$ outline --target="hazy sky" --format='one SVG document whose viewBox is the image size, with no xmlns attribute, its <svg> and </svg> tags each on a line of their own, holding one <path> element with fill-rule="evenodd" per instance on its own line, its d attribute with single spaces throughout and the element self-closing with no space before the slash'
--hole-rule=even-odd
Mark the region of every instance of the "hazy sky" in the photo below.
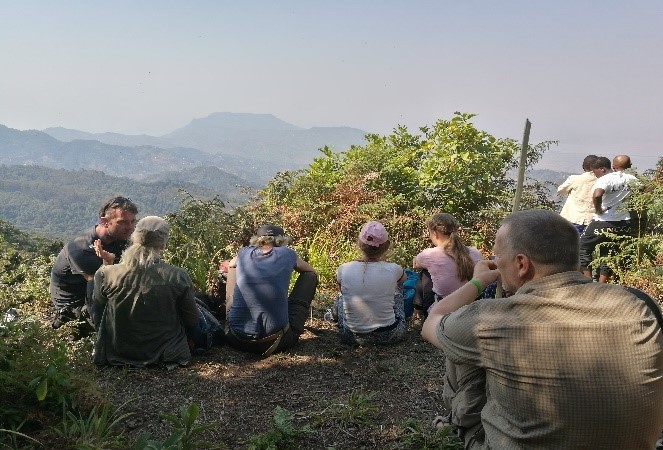
<svg viewBox="0 0 663 450">
<path fill-rule="evenodd" d="M 269 113 L 301 127 L 347 125 L 383 135 L 401 123 L 413 131 L 459 111 L 479 114 L 474 123 L 496 136 L 521 139 L 526 117 L 533 123 L 531 141 L 559 140 L 547 156 L 548 167 L 579 169 L 581 157 L 592 152 L 610 157 L 628 152 L 639 168 L 651 167 L 663 152 L 663 1 L 564 0 L 552 1 L 343 0 L 261 1 L 52 1 L 4 0 L 0 2 L 0 124 L 23 130 L 60 126 L 93 132 L 161 135 L 215 112 Z"/>
</svg>

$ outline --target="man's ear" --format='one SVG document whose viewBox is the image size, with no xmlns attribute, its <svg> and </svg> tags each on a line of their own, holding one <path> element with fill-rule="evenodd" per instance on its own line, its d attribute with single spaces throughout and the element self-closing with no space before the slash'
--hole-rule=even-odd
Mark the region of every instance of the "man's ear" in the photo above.
<svg viewBox="0 0 663 450">
<path fill-rule="evenodd" d="M 515 259 L 518 269 L 518 274 L 521 279 L 530 279 L 530 273 L 533 268 L 531 262 L 527 256 L 523 254 L 517 254 Z"/>
</svg>

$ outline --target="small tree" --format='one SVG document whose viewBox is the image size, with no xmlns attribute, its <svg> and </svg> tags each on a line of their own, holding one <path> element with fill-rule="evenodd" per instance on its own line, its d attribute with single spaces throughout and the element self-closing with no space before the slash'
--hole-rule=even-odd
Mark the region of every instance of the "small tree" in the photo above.
<svg viewBox="0 0 663 450">
<path fill-rule="evenodd" d="M 241 207 L 230 211 L 218 197 L 208 200 L 203 200 L 195 198 L 187 192 L 183 192 L 182 204 L 179 210 L 166 216 L 171 228 L 169 241 L 164 252 L 164 259 L 177 266 L 185 268 L 190 275 L 195 286 L 202 291 L 207 291 L 216 280 L 219 262 L 233 256 L 237 248 L 247 239 L 246 234 L 250 217 Z"/>
<path fill-rule="evenodd" d="M 639 177 L 639 188 L 634 191 L 629 199 L 628 207 L 632 212 L 635 227 L 633 236 L 619 237 L 619 251 L 613 256 L 605 258 L 606 262 L 613 268 L 623 283 L 643 290 L 659 301 L 663 298 L 663 157 L 658 162 L 656 168 Z"/>
<path fill-rule="evenodd" d="M 466 238 L 479 247 L 490 248 L 497 222 L 510 211 L 515 184 L 508 172 L 517 166 L 518 143 L 510 139 L 498 139 L 476 128 L 471 122 L 473 115 L 456 113 L 452 120 L 440 120 L 431 128 L 423 127 L 420 134 L 411 134 L 405 127 L 399 126 L 388 136 L 366 135 L 366 145 L 353 147 L 341 153 L 333 153 L 327 148 L 321 149 L 322 156 L 315 159 L 308 169 L 281 174 L 271 181 L 259 196 L 264 203 L 253 212 L 282 225 L 295 238 L 295 242 L 304 257 L 317 258 L 313 263 L 321 272 L 323 282 L 330 281 L 337 266 L 352 257 L 355 239 L 361 225 L 368 220 L 379 220 L 384 223 L 394 244 L 392 258 L 404 265 L 410 265 L 413 256 L 428 245 L 423 223 L 433 213 L 443 211 L 453 214 L 464 226 Z M 553 203 L 542 204 L 541 188 L 533 187 L 524 200 L 535 206 L 549 206 Z M 549 144 L 545 143 L 530 148 L 528 163 L 534 163 Z"/>
</svg>

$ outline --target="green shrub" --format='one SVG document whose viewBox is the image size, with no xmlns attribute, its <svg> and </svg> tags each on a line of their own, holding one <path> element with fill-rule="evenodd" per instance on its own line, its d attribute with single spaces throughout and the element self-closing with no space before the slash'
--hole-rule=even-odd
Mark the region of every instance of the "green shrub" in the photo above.
<svg viewBox="0 0 663 450">
<path fill-rule="evenodd" d="M 314 415 L 314 422 L 319 426 L 355 427 L 368 426 L 372 425 L 376 422 L 379 410 L 374 401 L 373 394 L 359 390 L 351 393 L 346 402 L 338 400 L 327 402 L 322 411 Z"/>
<path fill-rule="evenodd" d="M 276 221 L 293 237 L 298 252 L 321 271 L 321 287 L 330 287 L 336 267 L 350 259 L 351 251 L 361 226 L 369 220 L 379 220 L 386 226 L 392 242 L 391 259 L 404 266 L 410 266 L 414 256 L 429 244 L 424 222 L 433 214 L 442 211 L 453 214 L 463 226 L 462 234 L 466 241 L 485 250 L 490 249 L 498 221 L 512 209 L 515 182 L 509 174 L 519 163 L 519 146 L 514 140 L 496 138 L 476 128 L 471 122 L 473 115 L 457 113 L 451 120 L 440 120 L 431 127 L 421 127 L 421 134 L 412 134 L 404 127 L 397 127 L 389 136 L 367 135 L 365 146 L 354 146 L 342 153 L 334 153 L 328 148 L 321 149 L 322 154 L 307 169 L 278 175 L 259 194 L 262 203 L 247 211 L 251 216 Z M 535 183 L 524 189 L 523 206 L 552 208 L 553 203 L 547 199 L 544 187 Z M 549 146 L 549 142 L 529 147 L 527 162 L 531 166 Z"/>
<path fill-rule="evenodd" d="M 312 431 L 309 427 L 297 427 L 294 423 L 294 415 L 289 411 L 279 406 L 275 408 L 272 420 L 272 429 L 262 434 L 251 437 L 248 447 L 249 450 L 285 450 L 302 448 L 296 444 L 301 438 Z"/>
<path fill-rule="evenodd" d="M 49 274 L 54 255 L 48 253 L 52 248 L 42 245 L 40 239 L 21 241 L 23 234 L 4 224 L 0 229 L 0 330 L 0 423 L 13 432 L 0 433 L 0 444 L 14 445 L 25 440 L 19 433 L 44 432 L 49 426 L 62 420 L 62 407 L 69 411 L 75 411 L 99 400 L 99 394 L 94 381 L 94 372 L 90 360 L 91 345 L 89 341 L 69 342 L 65 339 L 72 326 L 66 326 L 59 330 L 53 330 L 45 319 L 50 311 L 50 299 L 48 295 Z"/>
<path fill-rule="evenodd" d="M 217 427 L 217 423 L 202 424 L 195 424 L 199 416 L 199 407 L 194 403 L 189 405 L 181 408 L 179 416 L 165 414 L 161 416 L 170 423 L 174 429 L 170 436 L 162 442 L 151 439 L 148 433 L 142 434 L 136 441 L 134 447 L 137 450 L 186 450 L 209 449 L 222 449 L 227 447 L 223 444 L 216 444 L 202 440 L 197 440 L 197 436 L 207 430 Z"/>
<path fill-rule="evenodd" d="M 94 406 L 86 416 L 79 412 L 77 414 L 67 409 L 66 405 L 63 405 L 63 411 L 62 422 L 53 431 L 71 445 L 71 448 L 78 450 L 111 449 L 122 449 L 126 447 L 123 430 L 118 431 L 118 425 L 132 413 L 120 413 L 122 407 L 112 410 L 110 404 L 105 404 L 101 408 Z"/>
<path fill-rule="evenodd" d="M 405 424 L 400 434 L 396 448 L 403 449 L 432 450 L 462 450 L 464 446 L 462 441 L 452 433 L 451 427 L 447 427 L 440 429 L 427 429 L 420 420 L 408 419 Z"/>
<path fill-rule="evenodd" d="M 247 223 L 249 218 L 240 207 L 231 212 L 218 197 L 208 200 L 197 199 L 185 192 L 180 210 L 165 216 L 171 227 L 169 241 L 163 254 L 165 260 L 174 265 L 185 268 L 191 277 L 194 284 L 200 291 L 206 291 L 210 289 L 211 285 L 217 278 L 217 271 L 220 261 L 231 258 L 244 241 L 248 240 L 247 231 L 250 228 Z"/>
</svg>

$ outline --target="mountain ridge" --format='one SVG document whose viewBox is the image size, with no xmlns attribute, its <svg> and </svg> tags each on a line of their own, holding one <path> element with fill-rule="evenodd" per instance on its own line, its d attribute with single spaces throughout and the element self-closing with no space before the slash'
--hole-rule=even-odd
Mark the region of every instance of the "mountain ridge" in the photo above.
<svg viewBox="0 0 663 450">
<path fill-rule="evenodd" d="M 271 114 L 217 112 L 202 118 L 193 119 L 189 124 L 160 136 L 138 135 L 127 135 L 112 132 L 92 133 L 60 127 L 45 128 L 43 132 L 61 141 L 71 141 L 79 139 L 94 140 L 112 145 L 133 146 L 150 145 L 164 149 L 181 147 L 192 148 L 214 154 L 221 154 L 245 157 L 249 156 L 258 160 L 273 161 L 275 154 L 287 154 L 292 169 L 305 167 L 317 156 L 319 147 L 327 146 L 336 151 L 343 151 L 354 145 L 363 144 L 366 131 L 350 127 L 322 127 L 318 126 L 306 129 L 286 122 Z"/>
<path fill-rule="evenodd" d="M 276 161 L 252 157 L 244 153 L 236 154 L 212 153 L 190 147 L 172 145 L 165 149 L 148 142 L 143 142 L 139 145 L 122 145 L 115 139 L 105 143 L 94 139 L 77 139 L 88 135 L 67 133 L 69 137 L 76 138 L 68 141 L 62 141 L 53 136 L 38 130 L 21 131 L 0 125 L 0 164 L 41 166 L 53 168 L 99 170 L 110 175 L 123 176 L 139 179 L 159 173 L 190 169 L 199 166 L 214 166 L 231 175 L 249 180 L 245 183 L 252 186 L 264 184 L 279 171 L 302 167 L 288 160 Z M 63 129 L 51 130 L 57 136 L 61 135 Z"/>
</svg>

